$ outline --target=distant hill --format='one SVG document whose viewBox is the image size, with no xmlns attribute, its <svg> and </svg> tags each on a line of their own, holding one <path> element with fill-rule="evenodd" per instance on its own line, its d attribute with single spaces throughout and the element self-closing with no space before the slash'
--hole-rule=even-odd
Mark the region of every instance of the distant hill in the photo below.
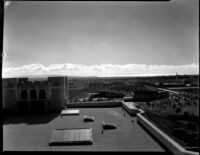
<svg viewBox="0 0 200 155">
<path fill-rule="evenodd" d="M 74 76 L 66 75 L 52 74 L 48 74 L 46 75 L 30 75 L 14 77 L 8 77 L 11 78 L 27 78 L 25 77 L 31 78 L 48 77 L 66 76 L 70 79 L 107 79 L 105 80 L 110 79 L 131 79 L 131 78 L 144 80 L 151 79 L 165 79 L 174 78 L 175 80 L 176 76 L 177 75 L 167 75 L 151 76 L 120 76 L 106 77 L 90 76 Z M 178 75 L 178 78 L 181 79 L 188 78 L 192 78 L 196 79 L 200 76 L 197 74 L 193 75 Z"/>
</svg>

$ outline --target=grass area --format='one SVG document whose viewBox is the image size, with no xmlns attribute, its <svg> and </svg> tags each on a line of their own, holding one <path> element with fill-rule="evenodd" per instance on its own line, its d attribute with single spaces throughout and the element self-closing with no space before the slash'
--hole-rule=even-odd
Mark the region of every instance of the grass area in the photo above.
<svg viewBox="0 0 200 155">
<path fill-rule="evenodd" d="M 69 98 L 70 102 L 76 101 L 81 98 L 83 98 L 87 96 L 88 96 L 89 92 L 89 89 L 87 88 L 77 88 L 75 89 L 70 89 L 69 94 Z"/>
<path fill-rule="evenodd" d="M 183 92 L 183 93 L 190 93 L 190 94 L 199 94 L 199 88 L 197 87 L 197 88 L 187 88 L 187 87 L 183 89 L 179 89 L 177 88 L 177 89 L 176 88 L 169 88 L 170 90 L 174 90 L 174 91 Z M 187 89 L 186 88 L 187 88 Z"/>
<path fill-rule="evenodd" d="M 182 115 L 175 115 L 163 114 L 158 112 L 154 112 L 149 110 L 143 114 L 144 117 L 153 122 L 156 126 L 162 130 L 169 136 L 181 145 L 187 149 L 188 148 L 190 148 L 190 150 L 199 151 L 199 117 L 194 116 Z"/>
<path fill-rule="evenodd" d="M 104 91 L 119 92 L 117 93 L 129 94 L 139 87 L 134 84 L 142 82 L 141 83 L 145 82 L 150 83 L 154 83 L 159 81 L 164 82 L 173 82 L 177 78 L 174 76 L 159 76 L 157 77 L 115 77 L 111 78 L 95 77 L 75 77 L 69 78 L 69 91 L 70 101 L 85 97 L 89 94 L 88 93 Z M 183 76 L 179 76 L 179 79 L 183 80 L 187 80 L 189 78 L 193 77 L 193 79 L 197 79 L 199 75 L 187 76 L 189 75 L 185 75 Z M 157 88 L 153 88 L 156 86 L 150 87 L 152 86 L 148 86 L 150 91 L 151 90 L 157 90 Z M 191 91 L 197 92 L 196 90 L 197 89 Z M 183 91 L 188 91 L 184 89 Z M 191 92 L 190 89 L 189 92 Z"/>
</svg>

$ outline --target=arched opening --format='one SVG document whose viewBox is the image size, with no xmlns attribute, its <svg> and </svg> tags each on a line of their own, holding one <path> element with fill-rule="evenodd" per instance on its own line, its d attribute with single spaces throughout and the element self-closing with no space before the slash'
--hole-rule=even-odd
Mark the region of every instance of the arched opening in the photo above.
<svg viewBox="0 0 200 155">
<path fill-rule="evenodd" d="M 43 89 L 42 88 L 39 92 L 39 99 L 46 99 L 46 91 Z"/>
<path fill-rule="evenodd" d="M 24 88 L 21 92 L 20 97 L 21 100 L 19 102 L 19 110 L 25 112 L 27 112 L 29 107 L 28 94 L 27 90 L 25 89 Z"/>
<path fill-rule="evenodd" d="M 21 91 L 21 99 L 24 100 L 28 99 L 28 95 L 27 90 L 26 91 L 25 89 Z"/>
<path fill-rule="evenodd" d="M 43 112 L 45 108 L 45 101 L 41 100 L 40 99 L 45 99 L 46 97 L 46 93 L 44 89 L 42 89 L 39 91 L 39 100 L 37 97 L 37 94 L 35 89 L 32 89 L 30 92 L 30 96 L 31 102 L 30 100 L 31 104 L 31 111 L 33 112 L 37 112 L 35 113 L 39 112 Z"/>
<path fill-rule="evenodd" d="M 32 89 L 30 92 L 30 99 L 37 99 L 37 95 L 36 90 Z"/>
</svg>

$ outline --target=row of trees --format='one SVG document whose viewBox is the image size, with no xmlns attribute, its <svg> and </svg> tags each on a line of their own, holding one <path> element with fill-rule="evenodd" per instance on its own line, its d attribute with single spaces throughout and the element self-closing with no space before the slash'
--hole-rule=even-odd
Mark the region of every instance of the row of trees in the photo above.
<svg viewBox="0 0 200 155">
<path fill-rule="evenodd" d="M 197 107 L 197 103 L 193 101 L 184 101 L 184 99 L 182 98 L 166 98 L 162 99 L 150 102 L 147 103 L 148 107 L 154 109 L 158 109 L 162 111 L 171 111 L 173 113 L 180 114 L 184 111 L 182 111 L 183 108 L 188 106 L 191 107 L 191 105 L 194 109 L 196 105 Z"/>
</svg>

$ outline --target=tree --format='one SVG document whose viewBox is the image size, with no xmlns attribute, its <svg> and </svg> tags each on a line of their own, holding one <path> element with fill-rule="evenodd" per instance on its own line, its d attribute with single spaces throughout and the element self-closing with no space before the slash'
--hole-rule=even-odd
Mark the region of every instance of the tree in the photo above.
<svg viewBox="0 0 200 155">
<path fill-rule="evenodd" d="M 194 106 L 198 106 L 197 105 L 196 101 L 193 102 Z"/>
<path fill-rule="evenodd" d="M 196 124 L 194 122 L 188 121 L 186 128 L 190 130 L 195 130 L 196 128 Z"/>
<path fill-rule="evenodd" d="M 174 103 L 173 105 L 173 110 L 177 109 L 176 108 L 176 105 Z"/>
<path fill-rule="evenodd" d="M 189 106 L 191 106 L 190 101 L 188 101 L 187 104 Z"/>
<path fill-rule="evenodd" d="M 188 117 L 189 116 L 189 112 L 188 111 L 184 111 L 183 116 Z"/>
<path fill-rule="evenodd" d="M 176 114 L 181 113 L 182 109 L 181 111 L 181 108 L 177 107 L 179 108 L 176 108 L 176 113 L 178 113 Z"/>
</svg>

